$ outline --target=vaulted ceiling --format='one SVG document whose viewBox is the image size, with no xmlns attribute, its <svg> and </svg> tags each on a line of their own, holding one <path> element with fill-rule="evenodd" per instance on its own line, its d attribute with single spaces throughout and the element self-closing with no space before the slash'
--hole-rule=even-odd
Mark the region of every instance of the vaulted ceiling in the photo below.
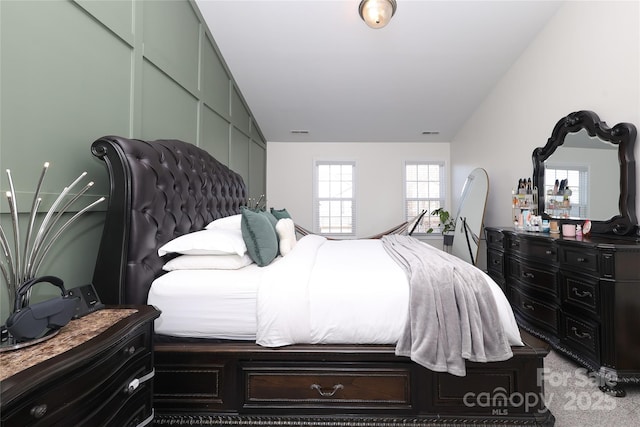
<svg viewBox="0 0 640 427">
<path fill-rule="evenodd" d="M 551 18 L 562 2 L 552 1 L 464 1 L 398 0 L 397 12 L 388 26 L 381 29 L 370 29 L 358 16 L 359 0 L 195 0 L 225 60 L 267 141 L 289 142 L 390 142 L 451 141 L 470 116 Z"/>
</svg>

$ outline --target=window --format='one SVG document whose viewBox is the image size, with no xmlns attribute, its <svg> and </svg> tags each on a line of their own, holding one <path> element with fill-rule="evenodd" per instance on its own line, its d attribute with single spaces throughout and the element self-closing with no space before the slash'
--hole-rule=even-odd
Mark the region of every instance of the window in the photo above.
<svg viewBox="0 0 640 427">
<path fill-rule="evenodd" d="M 545 210 L 550 211 L 552 216 L 564 217 L 589 218 L 588 205 L 588 166 L 580 165 L 572 165 L 570 166 L 554 164 L 547 164 L 545 168 L 545 186 L 544 191 L 546 203 Z M 568 203 L 562 203 L 566 193 L 558 194 L 555 186 L 556 181 L 560 183 L 565 179 L 566 187 L 570 189 L 570 196 L 568 196 Z"/>
<path fill-rule="evenodd" d="M 429 215 L 432 211 L 441 207 L 445 207 L 445 183 L 444 162 L 411 162 L 407 161 L 405 164 L 405 206 L 406 218 L 408 221 L 415 217 L 424 210 L 428 212 L 413 233 L 425 233 L 432 227 L 434 231 L 439 232 L 439 219 L 437 215 L 433 216 Z"/>
<path fill-rule="evenodd" d="M 316 161 L 314 170 L 315 174 L 314 181 L 315 185 L 314 198 L 314 216 L 315 232 L 322 234 L 355 234 L 355 193 L 354 189 L 355 173 L 355 162 Z"/>
</svg>

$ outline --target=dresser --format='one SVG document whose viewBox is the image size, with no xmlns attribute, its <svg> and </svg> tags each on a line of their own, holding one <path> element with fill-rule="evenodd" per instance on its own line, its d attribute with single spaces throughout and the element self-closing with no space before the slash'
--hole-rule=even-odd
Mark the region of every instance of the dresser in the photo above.
<svg viewBox="0 0 640 427">
<path fill-rule="evenodd" d="M 0 405 L 1 423 L 2 427 L 23 426 L 140 426 L 151 425 L 153 420 L 153 388 L 154 366 L 152 341 L 153 321 L 160 313 L 150 305 L 122 308 L 106 308 L 72 321 L 50 339 L 32 346 L 0 353 Z"/>
<path fill-rule="evenodd" d="M 488 274 L 503 288 L 513 308 L 518 323 L 522 328 L 543 339 L 555 348 L 597 375 L 598 382 L 602 390 L 618 396 L 624 396 L 624 384 L 640 384 L 640 242 L 630 239 L 594 235 L 587 237 L 564 237 L 555 234 L 516 231 L 508 228 L 486 227 Z"/>
</svg>

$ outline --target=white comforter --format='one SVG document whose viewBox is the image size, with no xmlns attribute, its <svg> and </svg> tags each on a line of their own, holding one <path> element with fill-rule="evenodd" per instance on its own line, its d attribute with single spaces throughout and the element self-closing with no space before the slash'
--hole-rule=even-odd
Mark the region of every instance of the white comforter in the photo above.
<svg viewBox="0 0 640 427">
<path fill-rule="evenodd" d="M 405 273 L 386 252 L 380 240 L 328 240 L 318 235 L 309 235 L 300 239 L 292 251 L 278 262 L 267 269 L 258 288 L 256 342 L 262 346 L 275 347 L 299 343 L 327 344 L 338 343 L 369 344 L 396 344 L 406 322 L 409 294 L 408 280 Z M 523 345 L 509 304 L 498 285 L 485 274 L 487 284 L 491 289 L 510 345 Z"/>
</svg>

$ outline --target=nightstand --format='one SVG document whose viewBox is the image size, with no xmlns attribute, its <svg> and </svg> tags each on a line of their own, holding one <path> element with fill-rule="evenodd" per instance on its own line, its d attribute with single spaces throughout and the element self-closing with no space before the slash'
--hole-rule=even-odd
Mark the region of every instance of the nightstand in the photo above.
<svg viewBox="0 0 640 427">
<path fill-rule="evenodd" d="M 151 425 L 153 421 L 153 383 L 154 369 L 152 336 L 153 332 L 153 321 L 161 313 L 152 306 L 118 306 L 97 311 L 79 319 L 73 320 L 54 337 L 44 342 L 17 350 L 0 353 L 0 413 L 2 426 L 50 426 L 54 425 L 73 426 L 140 426 Z"/>
</svg>

